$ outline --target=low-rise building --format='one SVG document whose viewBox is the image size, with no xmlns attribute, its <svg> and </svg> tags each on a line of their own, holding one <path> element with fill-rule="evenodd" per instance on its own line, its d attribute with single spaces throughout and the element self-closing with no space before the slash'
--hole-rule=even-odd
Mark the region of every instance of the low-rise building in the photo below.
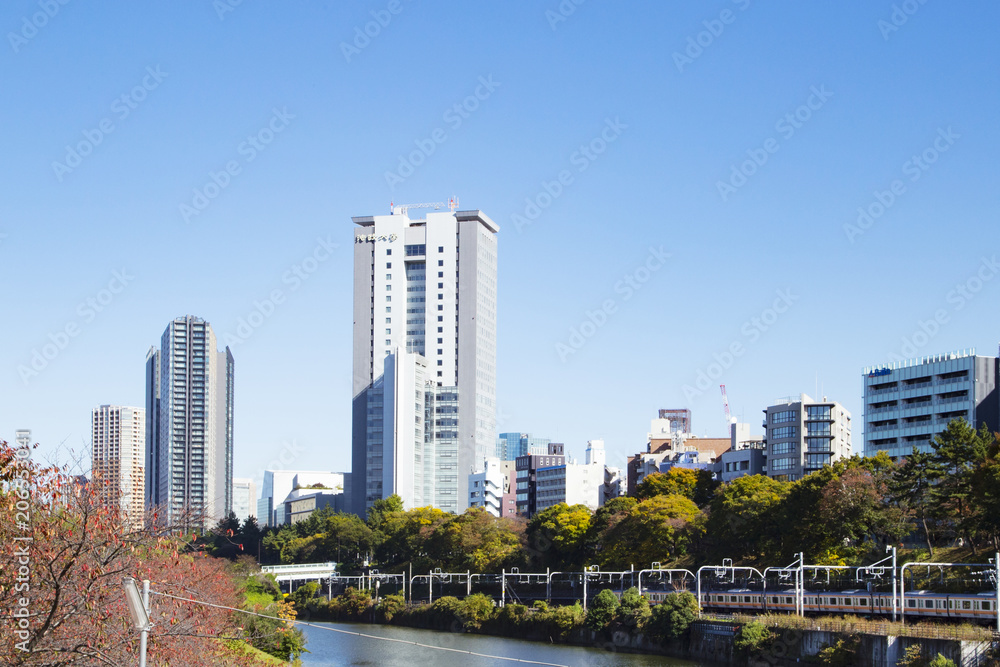
<svg viewBox="0 0 1000 667">
<path fill-rule="evenodd" d="M 549 443 L 547 447 L 548 451 L 545 455 L 535 454 L 529 454 L 517 457 L 515 461 L 516 473 L 516 509 L 518 515 L 529 517 L 534 515 L 537 511 L 537 474 L 539 469 L 557 466 L 565 463 L 564 445 L 560 443 Z"/>
<path fill-rule="evenodd" d="M 502 461 L 494 457 L 488 457 L 484 462 L 483 469 L 469 475 L 469 507 L 481 507 L 491 514 L 498 517 L 504 516 L 505 496 L 509 502 L 515 498 L 512 489 L 512 475 L 515 465 L 514 461 Z"/>
<path fill-rule="evenodd" d="M 836 401 L 815 401 L 804 393 L 799 396 L 780 399 L 764 410 L 765 416 L 763 425 L 766 430 L 765 441 L 767 449 L 767 475 L 773 478 L 788 481 L 794 481 L 820 469 L 824 466 L 851 455 L 851 414 Z"/>
<path fill-rule="evenodd" d="M 729 482 L 741 476 L 764 474 L 767 460 L 765 444 L 763 436 L 751 435 L 751 425 L 743 423 L 732 423 L 731 428 L 731 444 L 730 449 L 720 455 L 716 467 L 717 478 L 724 482 Z"/>
<path fill-rule="evenodd" d="M 316 511 L 325 507 L 329 507 L 334 511 L 347 511 L 347 497 L 342 490 L 312 487 L 314 488 L 301 488 L 291 491 L 283 503 L 283 517 L 285 525 L 292 525 L 307 519 Z"/>
<path fill-rule="evenodd" d="M 574 463 L 564 463 L 554 466 L 538 468 L 536 480 L 536 513 L 560 503 L 571 505 L 582 504 L 593 510 L 603 505 L 605 498 L 605 466 L 601 463 L 580 464 Z"/>
</svg>

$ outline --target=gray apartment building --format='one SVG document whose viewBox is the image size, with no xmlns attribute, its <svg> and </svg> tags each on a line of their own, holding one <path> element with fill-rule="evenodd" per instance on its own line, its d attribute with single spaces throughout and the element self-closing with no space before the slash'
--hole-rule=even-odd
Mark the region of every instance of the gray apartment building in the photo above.
<svg viewBox="0 0 1000 667">
<path fill-rule="evenodd" d="M 453 205 L 394 206 L 389 215 L 355 217 L 352 442 L 353 512 L 363 515 L 374 501 L 397 492 L 407 507 L 432 505 L 446 511 L 461 512 L 469 505 L 468 476 L 496 447 L 497 225 L 480 210 L 457 211 Z"/>
<path fill-rule="evenodd" d="M 768 476 L 785 481 L 795 481 L 841 458 L 850 457 L 852 447 L 850 413 L 836 401 L 815 401 L 804 393 L 799 396 L 780 399 L 764 410 L 765 418 L 763 424 Z"/>
<path fill-rule="evenodd" d="M 961 418 L 978 428 L 984 423 L 995 431 L 999 425 L 1000 401 L 997 390 L 998 357 L 976 356 L 974 349 L 905 361 L 863 369 L 865 419 L 864 450 L 866 457 L 883 452 L 895 459 L 910 454 L 915 446 L 922 452 L 931 452 L 931 440 L 946 428 L 951 419 Z"/>
<path fill-rule="evenodd" d="M 172 320 L 162 335 L 160 348 L 152 347 L 146 357 L 146 509 L 160 509 L 160 520 L 173 527 L 182 519 L 187 523 L 192 516 L 201 517 L 185 528 L 208 528 L 232 511 L 234 360 L 229 348 L 218 352 L 215 335 L 209 323 L 197 317 L 185 316 Z"/>
</svg>

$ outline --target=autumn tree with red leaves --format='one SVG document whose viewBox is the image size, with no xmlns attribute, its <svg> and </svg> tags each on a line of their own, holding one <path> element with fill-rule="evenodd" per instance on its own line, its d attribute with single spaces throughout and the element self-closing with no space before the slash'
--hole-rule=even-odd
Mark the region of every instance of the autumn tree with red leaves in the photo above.
<svg viewBox="0 0 1000 667">
<path fill-rule="evenodd" d="M 0 504 L 0 606 L 5 612 L 0 630 L 0 665 L 136 665 L 139 636 L 130 619 L 123 590 L 124 578 L 149 579 L 153 592 L 235 608 L 242 606 L 241 583 L 234 576 L 227 561 L 214 559 L 191 548 L 190 542 L 172 535 L 169 527 L 157 526 L 157 517 L 150 517 L 145 529 L 135 527 L 114 503 L 101 502 L 100 478 L 82 486 L 77 479 L 56 467 L 44 467 L 30 461 L 30 450 L 12 448 L 0 440 Z M 153 594 L 147 660 L 149 665 L 187 666 L 236 663 L 227 647 L 233 642 L 253 640 L 242 632 L 246 615 Z M 240 656 L 239 664 L 254 665 L 253 657 Z M 282 622 L 277 632 L 295 632 Z M 283 605 L 276 608 L 288 619 Z"/>
</svg>

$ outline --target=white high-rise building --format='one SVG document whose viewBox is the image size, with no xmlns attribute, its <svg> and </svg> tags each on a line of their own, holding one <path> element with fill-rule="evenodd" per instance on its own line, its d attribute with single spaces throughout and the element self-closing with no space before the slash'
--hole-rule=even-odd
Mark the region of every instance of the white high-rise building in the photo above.
<svg viewBox="0 0 1000 667">
<path fill-rule="evenodd" d="M 232 511 L 241 524 L 246 521 L 248 517 L 257 515 L 256 500 L 256 485 L 254 480 L 250 478 L 233 478 L 233 504 Z"/>
<path fill-rule="evenodd" d="M 151 348 L 146 361 L 146 409 L 147 415 L 146 490 L 147 507 L 159 509 L 161 523 L 182 528 L 208 529 L 232 510 L 234 359 L 228 347 L 223 351 L 217 351 L 215 336 L 208 322 L 196 317 L 188 316 L 175 319 L 167 327 L 161 339 L 161 349 Z"/>
<path fill-rule="evenodd" d="M 133 527 L 141 528 L 143 524 L 145 503 L 145 413 L 143 408 L 108 405 L 103 405 L 92 410 L 92 459 L 93 481 L 98 487 L 98 493 L 104 503 L 120 506 L 123 520 Z"/>
<path fill-rule="evenodd" d="M 399 492 L 407 506 L 431 505 L 447 511 L 462 512 L 468 504 L 468 477 L 482 459 L 496 449 L 496 417 L 497 225 L 480 211 L 432 210 L 419 220 L 409 212 L 429 206 L 396 206 L 390 215 L 355 217 L 352 470 L 354 476 L 352 510 L 363 515 L 374 501 Z"/>
</svg>

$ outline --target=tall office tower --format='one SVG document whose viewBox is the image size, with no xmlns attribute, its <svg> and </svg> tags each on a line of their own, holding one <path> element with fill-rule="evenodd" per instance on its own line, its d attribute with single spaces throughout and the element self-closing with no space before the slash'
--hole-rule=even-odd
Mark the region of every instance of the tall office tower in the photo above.
<svg viewBox="0 0 1000 667">
<path fill-rule="evenodd" d="M 146 493 L 147 507 L 158 509 L 161 522 L 171 526 L 208 529 L 232 510 L 234 361 L 229 347 L 217 352 L 216 339 L 209 323 L 197 317 L 185 316 L 173 320 L 163 333 L 160 349 L 151 348 L 146 361 L 146 396 L 147 414 Z"/>
<path fill-rule="evenodd" d="M 764 443 L 767 459 L 767 473 L 770 477 L 793 482 L 819 470 L 825 465 L 851 456 L 851 414 L 836 401 L 815 401 L 805 394 L 799 396 L 780 399 L 764 410 Z"/>
<path fill-rule="evenodd" d="M 411 218 L 408 211 L 429 205 L 395 207 L 389 215 L 355 217 L 352 471 L 354 476 L 352 510 L 363 515 L 374 501 L 399 492 L 407 507 L 429 505 L 448 511 L 463 512 L 468 502 L 468 476 L 495 447 L 497 225 L 480 211 L 431 210 L 424 219 Z"/>
<path fill-rule="evenodd" d="M 865 415 L 864 456 L 874 456 L 882 450 L 893 459 L 908 456 L 916 446 L 921 452 L 930 452 L 932 439 L 944 430 L 952 419 L 962 418 L 978 429 L 984 422 L 992 431 L 1000 427 L 1000 403 L 998 399 L 997 380 L 1000 364 L 997 357 L 978 356 L 975 349 L 893 363 L 889 365 L 864 369 L 864 395 Z"/>
<path fill-rule="evenodd" d="M 124 522 L 135 528 L 143 527 L 145 500 L 145 413 L 142 408 L 107 405 L 103 405 L 92 410 L 92 461 L 93 479 L 102 502 L 109 506 L 118 505 Z"/>
</svg>

